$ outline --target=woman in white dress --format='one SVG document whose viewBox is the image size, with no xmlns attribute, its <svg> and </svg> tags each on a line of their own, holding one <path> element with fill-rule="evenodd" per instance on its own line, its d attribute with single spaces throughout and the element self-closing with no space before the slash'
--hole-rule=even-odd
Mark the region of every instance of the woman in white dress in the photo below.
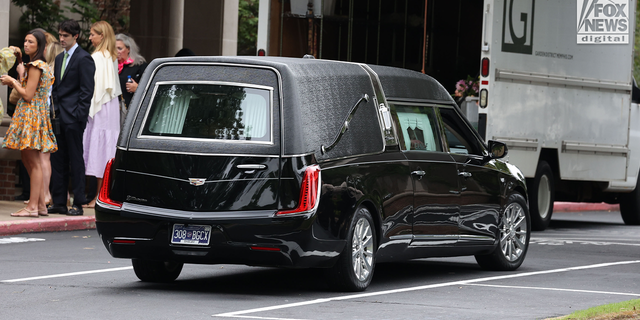
<svg viewBox="0 0 640 320">
<path fill-rule="evenodd" d="M 89 117 L 83 138 L 84 158 L 87 176 L 95 176 L 97 180 L 96 196 L 85 207 L 93 208 L 101 185 L 105 167 L 108 160 L 115 156 L 117 140 L 120 128 L 120 115 L 118 98 L 121 94 L 121 88 L 118 77 L 118 67 L 115 34 L 112 27 L 106 21 L 98 21 L 92 25 L 89 38 L 95 49 L 91 56 L 95 62 L 96 70 L 94 78 L 95 82 L 95 87 L 89 113 Z"/>
</svg>

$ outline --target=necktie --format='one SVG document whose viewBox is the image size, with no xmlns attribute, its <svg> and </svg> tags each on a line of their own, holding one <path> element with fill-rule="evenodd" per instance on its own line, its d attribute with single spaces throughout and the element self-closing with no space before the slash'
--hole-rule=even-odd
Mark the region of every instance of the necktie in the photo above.
<svg viewBox="0 0 640 320">
<path fill-rule="evenodd" d="M 67 51 L 66 53 L 65 51 L 63 61 L 61 69 L 61 74 L 60 76 L 62 79 L 66 66 L 67 59 L 69 55 Z"/>
</svg>

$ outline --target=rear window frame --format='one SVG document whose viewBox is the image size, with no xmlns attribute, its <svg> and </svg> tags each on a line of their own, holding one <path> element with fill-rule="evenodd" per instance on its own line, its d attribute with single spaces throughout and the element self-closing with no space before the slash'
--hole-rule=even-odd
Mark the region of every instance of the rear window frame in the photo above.
<svg viewBox="0 0 640 320">
<path fill-rule="evenodd" d="M 184 80 L 177 80 L 175 81 L 161 81 L 155 82 L 151 97 L 140 126 L 136 135 L 136 139 L 144 140 L 148 139 L 157 140 L 184 141 L 192 141 L 214 143 L 237 144 L 264 145 L 275 145 L 274 136 L 274 92 L 275 88 L 268 86 L 235 82 L 221 81 Z M 154 105 L 158 90 L 160 86 L 169 85 L 215 85 L 230 86 L 262 90 L 268 90 L 268 97 L 267 103 L 269 104 L 268 108 L 269 116 L 269 141 L 245 140 L 232 140 L 205 138 L 183 137 L 179 137 L 156 135 L 150 135 L 142 134 L 147 123 L 151 110 Z"/>
</svg>

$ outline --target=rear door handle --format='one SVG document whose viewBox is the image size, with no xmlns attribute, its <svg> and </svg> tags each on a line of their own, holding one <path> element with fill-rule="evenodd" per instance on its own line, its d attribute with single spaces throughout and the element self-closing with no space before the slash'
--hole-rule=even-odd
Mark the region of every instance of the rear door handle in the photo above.
<svg viewBox="0 0 640 320">
<path fill-rule="evenodd" d="M 237 169 L 244 170 L 263 170 L 267 168 L 267 166 L 263 164 L 240 164 L 236 166 Z"/>
<path fill-rule="evenodd" d="M 263 170 L 267 168 L 267 166 L 263 164 L 240 164 L 236 166 L 237 169 L 242 170 L 246 173 L 244 174 L 251 174 L 255 173 L 256 170 Z"/>
<path fill-rule="evenodd" d="M 421 170 L 415 170 L 417 171 L 413 171 L 412 170 L 411 175 L 417 176 L 418 181 L 419 180 L 423 179 L 422 178 L 426 173 L 425 171 Z"/>
</svg>

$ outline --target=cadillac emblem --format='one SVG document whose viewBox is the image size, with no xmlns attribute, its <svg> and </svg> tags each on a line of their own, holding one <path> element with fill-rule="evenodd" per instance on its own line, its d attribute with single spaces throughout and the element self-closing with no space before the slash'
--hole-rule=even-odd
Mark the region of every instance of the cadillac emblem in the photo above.
<svg viewBox="0 0 640 320">
<path fill-rule="evenodd" d="M 191 185 L 195 186 L 199 186 L 204 185 L 204 184 L 206 180 L 205 178 L 189 178 L 189 181 Z"/>
</svg>

